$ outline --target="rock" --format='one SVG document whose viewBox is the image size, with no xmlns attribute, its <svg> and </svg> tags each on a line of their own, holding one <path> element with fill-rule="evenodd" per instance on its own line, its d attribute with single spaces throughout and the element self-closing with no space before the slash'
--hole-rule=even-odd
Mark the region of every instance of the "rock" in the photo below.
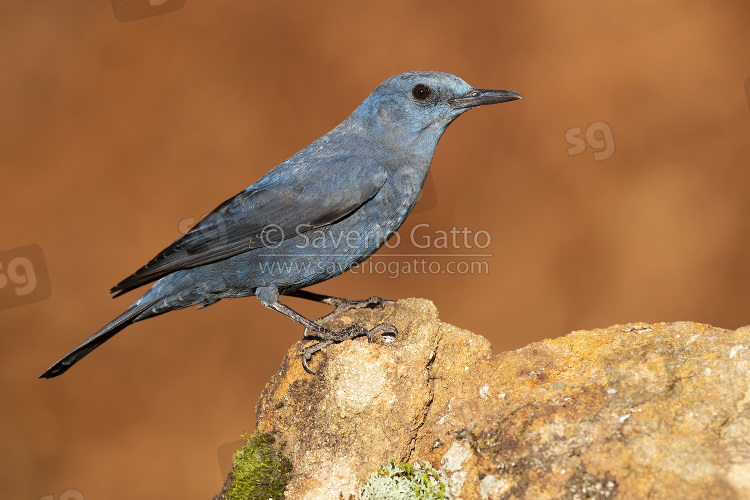
<svg viewBox="0 0 750 500">
<path fill-rule="evenodd" d="M 310 363 L 320 374 L 314 377 L 303 371 L 299 357 L 305 341 L 292 347 L 259 399 L 257 413 L 259 431 L 273 432 L 293 467 L 285 498 L 313 499 L 357 498 L 370 473 L 390 458 L 404 462 L 425 459 L 438 469 L 447 491 L 453 499 L 560 498 L 750 498 L 750 327 L 729 331 L 689 322 L 621 325 L 590 331 L 577 331 L 560 338 L 534 343 L 520 350 L 492 355 L 488 341 L 477 335 L 440 322 L 435 306 L 427 300 L 409 299 L 378 309 L 352 311 L 333 318 L 327 326 L 336 328 L 356 322 L 370 327 L 382 322 L 394 323 L 401 333 L 390 343 L 382 340 L 369 344 L 364 338 L 329 346 Z"/>
</svg>

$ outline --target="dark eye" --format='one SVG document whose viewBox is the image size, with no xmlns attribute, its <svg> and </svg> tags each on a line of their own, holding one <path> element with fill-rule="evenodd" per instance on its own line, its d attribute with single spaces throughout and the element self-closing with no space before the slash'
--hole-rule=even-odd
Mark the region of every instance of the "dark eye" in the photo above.
<svg viewBox="0 0 750 500">
<path fill-rule="evenodd" d="M 418 84 L 412 89 L 412 93 L 415 99 L 422 101 L 426 100 L 431 96 L 432 92 L 430 88 L 422 84 Z"/>
</svg>

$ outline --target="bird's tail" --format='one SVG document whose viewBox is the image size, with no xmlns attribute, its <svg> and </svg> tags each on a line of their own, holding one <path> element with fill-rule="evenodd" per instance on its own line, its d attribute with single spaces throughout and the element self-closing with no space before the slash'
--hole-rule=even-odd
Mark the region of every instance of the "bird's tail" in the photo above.
<svg viewBox="0 0 750 500">
<path fill-rule="evenodd" d="M 137 318 L 155 304 L 159 299 L 146 300 L 146 296 L 142 298 L 131 305 L 128 309 L 58 361 L 38 377 L 40 378 L 52 378 L 60 375 L 63 373 L 93 350 L 98 347 L 119 332 L 137 320 Z"/>
</svg>

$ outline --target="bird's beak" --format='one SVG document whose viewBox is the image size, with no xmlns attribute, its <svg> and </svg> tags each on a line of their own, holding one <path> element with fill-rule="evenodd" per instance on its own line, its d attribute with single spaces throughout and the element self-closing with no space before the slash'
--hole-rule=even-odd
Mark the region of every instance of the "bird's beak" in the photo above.
<svg viewBox="0 0 750 500">
<path fill-rule="evenodd" d="M 482 105 L 493 104 L 522 99 L 521 95 L 511 91 L 501 90 L 479 89 L 472 89 L 464 95 L 449 100 L 449 105 L 454 109 L 460 109 L 477 107 Z"/>
</svg>

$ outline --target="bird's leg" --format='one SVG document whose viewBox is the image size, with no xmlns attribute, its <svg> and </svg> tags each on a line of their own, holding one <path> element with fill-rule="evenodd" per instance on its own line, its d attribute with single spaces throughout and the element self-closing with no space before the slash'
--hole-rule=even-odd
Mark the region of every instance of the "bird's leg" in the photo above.
<svg viewBox="0 0 750 500">
<path fill-rule="evenodd" d="M 335 309 L 320 320 L 324 320 L 330 317 L 349 310 L 374 307 L 383 307 L 387 304 L 391 304 L 396 301 L 386 299 L 376 296 L 371 296 L 370 298 L 362 300 L 351 300 L 340 297 L 335 297 L 316 293 L 304 290 L 297 290 L 288 294 L 290 296 L 323 303 L 333 306 Z"/>
<path fill-rule="evenodd" d="M 256 295 L 263 305 L 280 313 L 299 323 L 305 327 L 304 336 L 319 338 L 319 342 L 304 349 L 302 355 L 303 368 L 310 374 L 317 374 L 308 367 L 307 362 L 314 353 L 333 343 L 338 343 L 348 339 L 352 339 L 361 336 L 367 336 L 370 343 L 376 334 L 390 333 L 394 335 L 398 334 L 396 327 L 388 323 L 382 323 L 369 330 L 359 325 L 355 324 L 341 330 L 336 331 L 328 329 L 311 320 L 306 318 L 279 301 L 279 293 L 275 287 L 259 287 L 256 291 Z"/>
</svg>

